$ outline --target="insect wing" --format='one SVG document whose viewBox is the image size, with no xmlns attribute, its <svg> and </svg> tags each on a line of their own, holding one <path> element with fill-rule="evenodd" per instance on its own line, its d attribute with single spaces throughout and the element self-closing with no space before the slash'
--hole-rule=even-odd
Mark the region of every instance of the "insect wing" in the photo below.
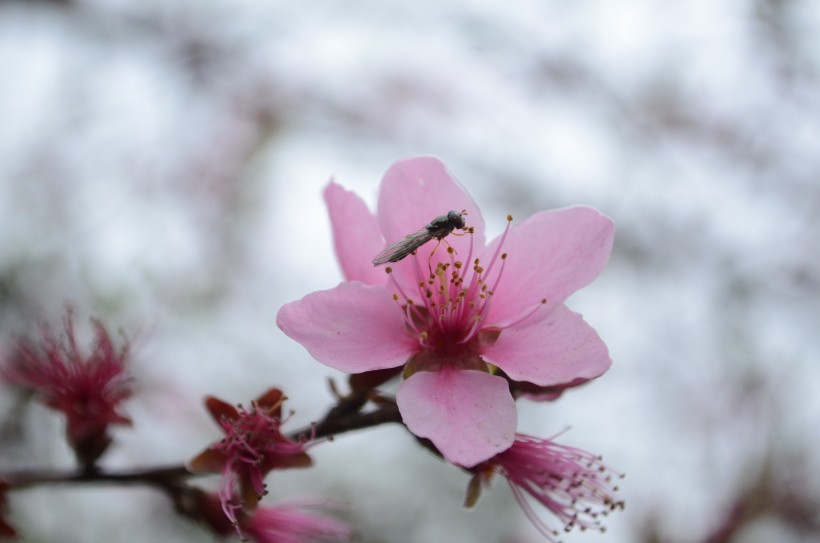
<svg viewBox="0 0 820 543">
<path fill-rule="evenodd" d="M 425 227 L 392 244 L 382 251 L 373 259 L 372 263 L 376 266 L 390 262 L 397 262 L 404 258 L 424 244 L 435 238 L 436 231 L 432 232 L 426 227 Z"/>
</svg>

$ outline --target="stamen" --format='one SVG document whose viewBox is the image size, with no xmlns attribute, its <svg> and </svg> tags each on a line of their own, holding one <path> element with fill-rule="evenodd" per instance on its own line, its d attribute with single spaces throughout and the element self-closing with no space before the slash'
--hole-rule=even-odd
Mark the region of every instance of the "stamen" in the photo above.
<svg viewBox="0 0 820 543">
<path fill-rule="evenodd" d="M 519 324 L 531 316 L 548 303 L 546 297 L 539 302 L 539 303 L 532 306 L 526 311 L 520 317 L 513 321 L 509 322 L 504 322 L 493 325 L 494 326 L 502 329 L 511 327 Z"/>
<path fill-rule="evenodd" d="M 422 278 L 422 274 L 419 262 L 417 257 L 414 255 L 412 259 L 413 263 L 413 268 L 417 284 L 419 285 L 420 289 L 420 294 L 422 294 L 421 298 L 424 302 L 426 308 L 432 315 L 433 311 L 432 306 L 428 297 L 424 294 L 427 294 L 421 290 L 424 286 L 425 281 Z"/>
<path fill-rule="evenodd" d="M 497 288 L 500 282 L 508 255 L 508 253 L 503 253 L 501 256 L 501 262 L 502 260 L 501 268 L 498 275 L 497 276 L 493 285 L 493 290 L 494 292 Z"/>
<path fill-rule="evenodd" d="M 415 310 L 418 319 L 422 322 L 422 318 L 420 314 L 420 310 L 412 302 L 412 300 L 408 300 L 407 303 L 403 308 L 405 315 L 405 319 L 406 323 L 413 331 L 417 336 L 425 332 L 419 330 L 418 326 L 417 326 L 413 317 L 410 312 L 413 310 Z"/>
<path fill-rule="evenodd" d="M 509 213 L 507 216 L 507 223 L 504 231 L 499 241 L 498 245 L 494 254 L 487 269 L 487 274 L 488 276 L 493 267 L 496 260 L 501 249 L 504 244 L 505 240 L 510 229 L 510 226 L 513 219 Z"/>
<path fill-rule="evenodd" d="M 445 301 L 449 298 L 449 282 L 445 276 L 446 266 L 439 264 L 436 269 L 436 275 L 438 276 L 439 282 L 441 286 L 441 293 Z"/>
<path fill-rule="evenodd" d="M 465 299 L 470 301 L 469 304 L 469 310 L 474 311 L 476 306 L 474 302 L 477 297 L 477 292 L 483 282 L 479 273 L 473 273 L 469 284 L 466 290 Z M 458 315 L 458 319 L 462 320 L 467 316 L 465 313 L 468 309 L 465 305 Z M 473 266 L 478 266 L 479 259 L 475 259 Z"/>
<path fill-rule="evenodd" d="M 398 282 L 392 274 L 390 274 L 390 279 L 394 287 L 398 292 L 403 299 L 411 304 L 412 304 L 409 297 L 402 288 Z M 393 296 L 394 301 L 398 301 L 399 297 L 395 292 Z"/>
<path fill-rule="evenodd" d="M 537 531 L 550 541 L 555 542 L 560 533 L 558 530 L 549 527 L 546 523 L 536 512 L 526 497 L 522 488 L 516 486 L 509 482 L 509 485 L 517 502 L 522 509 L 525 515 L 535 527 Z"/>
<path fill-rule="evenodd" d="M 457 275 L 455 271 L 457 262 L 455 259 L 457 254 L 454 250 L 454 252 L 450 254 L 450 261 L 447 265 L 447 266 L 451 266 L 454 268 L 453 275 L 454 281 Z"/>
<path fill-rule="evenodd" d="M 407 295 L 393 275 L 391 267 L 387 267 L 388 273 L 392 284 L 404 300 L 406 305 L 403 309 L 405 313 L 407 322 L 417 332 L 413 317 L 414 315 L 419 321 L 423 321 L 424 319 L 419 308 L 416 307 L 411 298 Z M 394 301 L 399 302 L 399 297 L 394 292 L 393 297 Z M 410 314 L 412 310 L 415 314 Z"/>
<path fill-rule="evenodd" d="M 507 253 L 502 253 L 501 258 L 502 264 L 493 286 L 489 292 L 490 296 L 487 300 L 482 308 L 482 323 L 484 322 L 489 314 L 490 305 L 491 305 L 492 296 L 497 288 L 504 270 L 507 257 Z"/>
<path fill-rule="evenodd" d="M 474 247 L 474 237 L 473 235 L 474 231 L 474 227 L 470 227 L 468 231 L 470 235 L 470 239 L 469 248 L 468 252 L 467 257 L 464 261 L 465 262 L 470 262 L 472 258 Z M 461 267 L 459 264 L 459 268 Z"/>
<path fill-rule="evenodd" d="M 471 279 L 470 284 L 467 289 L 467 298 L 473 300 L 476 296 L 476 292 L 482 282 L 481 277 L 479 273 L 473 273 Z M 473 263 L 473 272 L 479 265 L 479 260 L 477 257 Z"/>
<path fill-rule="evenodd" d="M 470 326 L 467 332 L 462 339 L 458 341 L 459 344 L 463 344 L 468 342 L 470 340 L 475 336 L 479 329 L 480 323 L 484 320 L 480 315 L 475 315 L 471 320 Z"/>
</svg>

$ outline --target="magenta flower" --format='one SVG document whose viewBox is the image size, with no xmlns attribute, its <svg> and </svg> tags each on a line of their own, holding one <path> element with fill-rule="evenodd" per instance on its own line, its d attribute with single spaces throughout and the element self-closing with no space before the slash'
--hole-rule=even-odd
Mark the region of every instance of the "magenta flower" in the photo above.
<svg viewBox="0 0 820 543">
<path fill-rule="evenodd" d="M 515 497 L 527 516 L 541 533 L 553 542 L 560 532 L 551 528 L 531 507 L 527 496 L 539 503 L 557 517 L 563 524 L 563 530 L 567 532 L 577 527 L 583 530 L 593 529 L 605 531 L 600 519 L 611 512 L 624 507 L 624 502 L 615 498 L 618 488 L 613 482 L 623 477 L 605 465 L 600 457 L 579 449 L 559 444 L 549 440 L 519 434 L 510 448 L 484 463 L 474 467 L 475 475 L 468 490 L 467 506 L 473 506 L 479 497 L 482 484 L 488 482 L 494 473 L 499 473 L 507 479 Z"/>
<path fill-rule="evenodd" d="M 258 543 L 300 543 L 341 541 L 348 540 L 351 534 L 351 529 L 347 524 L 335 518 L 313 512 L 311 510 L 332 508 L 333 506 L 317 500 L 294 502 L 272 506 L 260 505 L 252 511 L 238 511 L 234 518 L 228 518 L 222 506 L 222 496 L 192 487 L 185 487 L 175 499 L 177 510 L 181 513 L 208 526 L 215 534 L 225 537 L 236 531 L 243 541 L 252 540 Z"/>
<path fill-rule="evenodd" d="M 66 433 L 68 441 L 80 461 L 85 465 L 92 465 L 112 441 L 107 428 L 114 424 L 130 425 L 131 421 L 120 412 L 120 404 L 132 394 L 125 372 L 125 364 L 128 353 L 128 345 L 117 351 L 103 324 L 98 320 L 92 320 L 95 331 L 96 340 L 89 354 L 84 354 L 76 343 L 73 324 L 73 314 L 69 312 L 64 322 L 65 336 L 58 339 L 47 326 L 43 326 L 41 342 L 19 341 L 16 352 L 10 363 L 2 367 L 2 375 L 8 382 L 32 390 L 48 406 L 64 413 L 67 419 Z"/>
<path fill-rule="evenodd" d="M 192 471 L 222 473 L 222 484 L 219 494 L 224 512 L 233 524 L 237 525 L 237 511 L 243 509 L 250 510 L 256 507 L 262 496 L 267 493 L 264 478 L 271 470 L 278 469 L 310 467 L 312 462 L 306 451 L 308 443 L 290 440 L 281 433 L 282 415 L 281 410 L 285 397 L 281 390 L 272 388 L 252 403 L 250 408 L 235 407 L 215 397 L 206 397 L 206 408 L 225 433 L 224 437 L 191 460 L 189 467 Z M 236 498 L 237 486 L 240 492 L 240 499 Z"/>
<path fill-rule="evenodd" d="M 242 521 L 242 530 L 244 535 L 258 543 L 296 543 L 345 541 L 350 538 L 351 530 L 347 524 L 335 518 L 307 511 L 305 506 L 298 504 L 283 505 L 260 507 Z"/>
<path fill-rule="evenodd" d="M 507 228 L 501 236 L 485 245 L 483 220 L 477 206 L 439 160 L 427 156 L 395 162 L 383 177 L 376 216 L 369 212 L 361 199 L 332 181 L 324 193 L 333 226 L 336 252 L 347 281 L 330 290 L 315 292 L 282 307 L 276 321 L 285 333 L 303 345 L 319 361 L 338 370 L 353 373 L 404 367 L 404 380 L 398 388 L 397 401 L 405 425 L 419 437 L 429 438 L 448 461 L 466 467 L 475 465 L 512 446 L 517 422 L 516 408 L 507 378 L 541 387 L 564 386 L 598 377 L 611 365 L 607 349 L 594 330 L 562 303 L 570 294 L 594 280 L 607 262 L 613 242 L 613 223 L 608 217 L 589 207 L 577 207 L 537 213 L 519 225 Z M 370 260 L 385 247 L 451 210 L 465 210 L 470 233 L 459 236 L 454 231 L 437 249 L 435 240 L 421 247 L 415 254 L 387 268 L 373 267 Z"/>
</svg>

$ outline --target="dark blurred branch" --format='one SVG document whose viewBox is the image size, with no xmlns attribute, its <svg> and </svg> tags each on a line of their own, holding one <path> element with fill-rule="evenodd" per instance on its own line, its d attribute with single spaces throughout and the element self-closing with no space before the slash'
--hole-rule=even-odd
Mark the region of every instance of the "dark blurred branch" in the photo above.
<svg viewBox="0 0 820 543">
<path fill-rule="evenodd" d="M 62 471 L 56 470 L 30 470 L 5 473 L 0 473 L 0 480 L 8 484 L 8 490 L 21 489 L 46 484 L 105 483 L 120 484 L 141 484 L 159 487 L 171 493 L 177 492 L 183 480 L 198 475 L 189 471 L 185 465 L 175 465 L 114 472 L 107 472 L 99 469 Z M 387 423 L 401 423 L 401 418 L 395 401 L 380 399 L 376 408 L 369 411 L 362 411 L 369 399 L 359 393 L 355 393 L 341 399 L 318 423 L 291 433 L 289 437 L 296 440 L 302 440 L 331 437 L 348 432 L 377 426 Z"/>
<path fill-rule="evenodd" d="M 803 536 L 820 536 L 820 513 L 818 513 L 818 497 L 813 495 L 804 481 L 796 480 L 794 468 L 800 466 L 799 459 L 770 456 L 764 464 L 752 487 L 738 492 L 735 501 L 727 511 L 721 523 L 704 539 L 702 543 L 730 543 L 738 540 L 737 536 L 754 522 L 767 518 L 777 518 L 796 532 Z"/>
</svg>

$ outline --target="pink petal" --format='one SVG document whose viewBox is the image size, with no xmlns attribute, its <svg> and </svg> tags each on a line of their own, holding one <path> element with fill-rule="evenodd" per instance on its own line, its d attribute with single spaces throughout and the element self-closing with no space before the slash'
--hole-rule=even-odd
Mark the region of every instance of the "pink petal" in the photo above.
<svg viewBox="0 0 820 543">
<path fill-rule="evenodd" d="M 426 226 L 436 217 L 447 214 L 451 210 L 467 210 L 466 224 L 475 228 L 473 239 L 477 251 L 484 246 L 484 223 L 478 208 L 470 196 L 448 171 L 438 158 L 425 156 L 396 161 L 387 171 L 382 180 L 378 203 L 378 220 L 380 229 L 387 243 L 393 243 Z M 470 235 L 449 235 L 446 240 L 464 259 L 469 251 Z M 410 283 L 414 282 L 409 262 L 412 257 L 408 257 L 399 263 L 392 265 L 400 277 L 410 277 Z M 417 252 L 426 274 L 429 255 L 437 245 L 434 239 Z M 432 264 L 433 269 L 438 261 L 449 260 L 444 246 L 437 248 Z M 463 233 L 457 229 L 456 234 Z"/>
<path fill-rule="evenodd" d="M 513 321 L 544 298 L 553 303 L 561 303 L 570 295 L 596 278 L 608 261 L 614 239 L 614 224 L 610 218 L 591 207 L 577 206 L 569 208 L 540 212 L 511 229 L 501 249 L 508 256 L 501 279 L 497 287 L 486 323 L 490 325 L 503 325 Z M 486 249 L 481 258 L 483 264 L 487 266 L 499 243 L 499 239 L 494 239 Z M 492 285 L 501 267 L 496 264 L 487 283 Z"/>
<path fill-rule="evenodd" d="M 437 372 L 421 371 L 414 374 L 400 385 L 397 394 L 397 402 L 405 425 L 417 436 L 429 438 L 447 460 L 456 465 L 471 467 L 510 447 L 513 442 L 517 423 L 517 411 L 506 381 L 500 377 L 478 371 L 448 370 Z"/>
<path fill-rule="evenodd" d="M 417 342 L 407 333 L 402 312 L 386 289 L 355 282 L 345 282 L 332 289 L 309 294 L 300 300 L 283 305 L 277 316 L 277 325 L 289 336 L 303 345 L 317 361 L 339 370 L 352 373 L 402 366 L 418 348 Z"/>
<path fill-rule="evenodd" d="M 343 522 L 332 517 L 318 514 L 303 509 L 296 505 L 284 505 L 260 507 L 249 516 L 244 518 L 242 527 L 256 543 L 294 543 L 312 541 L 347 541 L 351 534 L 351 528 Z"/>
<path fill-rule="evenodd" d="M 364 201 L 354 193 L 331 181 L 323 193 L 332 225 L 335 251 L 346 280 L 358 280 L 367 284 L 378 285 L 386 284 L 386 275 L 383 269 L 376 269 L 370 261 L 384 246 L 384 241 L 380 233 L 376 218 L 368 209 Z"/>
<path fill-rule="evenodd" d="M 547 317 L 529 325 L 508 328 L 502 331 L 496 342 L 484 348 L 481 354 L 482 358 L 504 370 L 511 379 L 518 381 L 526 381 L 542 386 L 562 385 L 577 379 L 588 380 L 602 375 L 609 367 L 611 363 L 606 346 L 592 327 L 583 320 L 581 315 L 570 310 L 562 304 L 553 308 Z"/>
</svg>

